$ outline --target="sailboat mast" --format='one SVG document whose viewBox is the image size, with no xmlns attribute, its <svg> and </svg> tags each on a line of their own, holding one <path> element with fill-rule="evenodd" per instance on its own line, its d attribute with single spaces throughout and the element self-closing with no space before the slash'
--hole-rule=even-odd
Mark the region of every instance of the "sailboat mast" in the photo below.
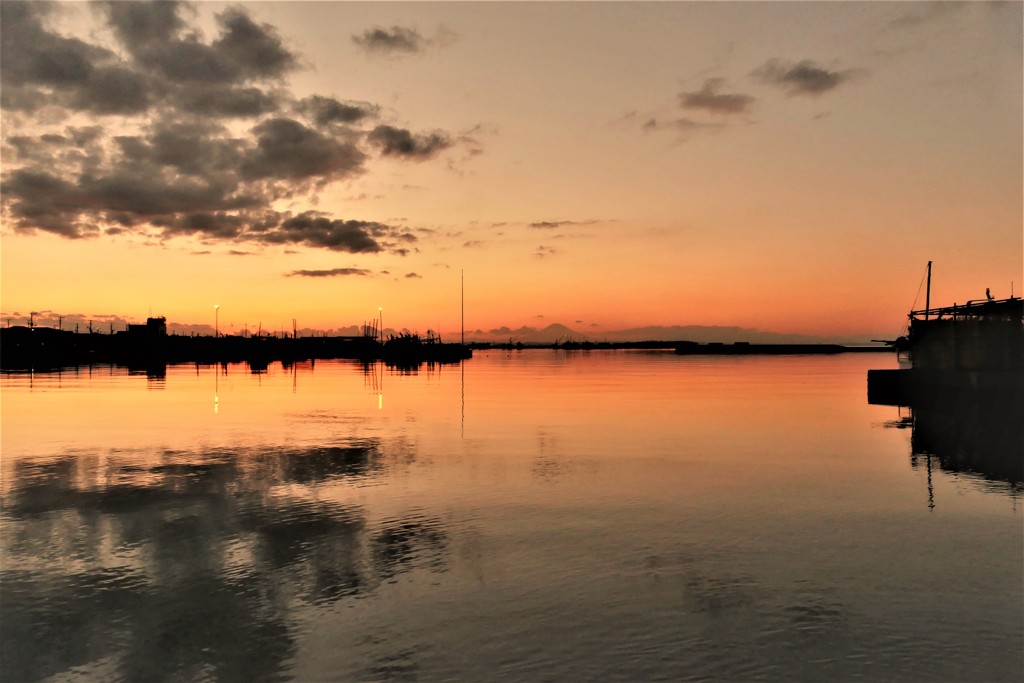
<svg viewBox="0 0 1024 683">
<path fill-rule="evenodd" d="M 464 269 L 460 271 L 461 297 L 461 345 L 464 346 L 465 344 L 464 329 Z"/>
<path fill-rule="evenodd" d="M 932 265 L 932 261 L 928 261 L 927 268 L 927 275 L 926 298 L 925 320 L 928 320 L 929 316 L 930 306 L 930 291 L 931 285 Z"/>
</svg>

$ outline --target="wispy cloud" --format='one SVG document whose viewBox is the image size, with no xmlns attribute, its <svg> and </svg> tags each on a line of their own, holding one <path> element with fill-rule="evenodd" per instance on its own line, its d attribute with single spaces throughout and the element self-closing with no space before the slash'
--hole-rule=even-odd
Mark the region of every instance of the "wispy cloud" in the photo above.
<svg viewBox="0 0 1024 683">
<path fill-rule="evenodd" d="M 715 114 L 743 114 L 748 112 L 755 101 L 753 96 L 737 93 L 721 93 L 726 81 L 721 78 L 708 78 L 704 83 L 700 90 L 680 93 L 679 98 L 680 104 L 683 108 L 703 110 Z"/>
<path fill-rule="evenodd" d="M 913 7 L 910 11 L 901 14 L 889 23 L 889 28 L 900 29 L 913 29 L 939 21 L 945 17 L 956 13 L 975 3 L 967 2 L 943 1 L 945 2 L 930 2 L 914 3 L 907 5 L 896 5 L 900 7 Z"/>
<path fill-rule="evenodd" d="M 359 268 L 333 268 L 335 269 L 315 270 L 296 270 L 291 272 L 286 275 L 288 277 L 311 277 L 315 278 L 353 276 L 370 276 L 373 274 L 370 270 Z"/>
<path fill-rule="evenodd" d="M 712 131 L 723 128 L 725 124 L 718 122 L 703 122 L 684 117 L 670 117 L 666 119 L 650 118 L 642 126 L 643 132 L 651 132 L 669 130 L 677 132 L 680 140 L 687 140 L 697 133 Z"/>
<path fill-rule="evenodd" d="M 593 219 L 578 221 L 568 220 L 546 221 L 539 221 L 528 224 L 530 228 L 539 229 L 555 229 L 568 226 L 579 226 L 592 225 L 598 222 L 597 220 Z"/>
</svg>

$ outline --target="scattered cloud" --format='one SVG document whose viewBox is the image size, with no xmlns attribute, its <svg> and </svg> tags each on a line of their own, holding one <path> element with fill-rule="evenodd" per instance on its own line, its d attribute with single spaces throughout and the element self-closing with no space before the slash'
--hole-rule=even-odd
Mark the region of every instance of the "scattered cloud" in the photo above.
<svg viewBox="0 0 1024 683">
<path fill-rule="evenodd" d="M 415 54 L 424 51 L 429 42 L 415 29 L 399 26 L 391 26 L 390 28 L 376 27 L 365 30 L 362 34 L 351 37 L 353 42 L 368 53 L 373 54 Z"/>
<path fill-rule="evenodd" d="M 794 63 L 773 59 L 753 71 L 751 75 L 762 82 L 783 88 L 791 97 L 804 95 L 817 96 L 832 90 L 862 72 L 856 69 L 840 70 L 832 70 L 819 66 L 812 61 L 806 60 Z"/>
<path fill-rule="evenodd" d="M 389 252 L 406 255 L 416 238 L 408 229 L 380 223 L 335 217 L 303 209 L 303 202 L 315 207 L 318 193 L 329 185 L 368 174 L 374 153 L 404 161 L 425 161 L 435 157 L 458 141 L 444 130 L 421 134 L 379 123 L 380 106 L 318 94 L 295 99 L 285 80 L 300 67 L 301 58 L 271 26 L 253 19 L 245 9 L 227 8 L 216 15 L 216 35 L 206 40 L 196 24 L 196 14 L 187 2 L 100 2 L 95 16 L 105 24 L 117 45 L 99 44 L 96 32 L 66 37 L 49 28 L 54 6 L 46 3 L 0 3 L 0 105 L 5 113 L 3 145 L 2 208 L 6 224 L 21 232 L 45 231 L 71 239 L 134 234 L 159 239 L 187 236 L 241 247 L 248 244 L 305 246 L 357 253 Z M 295 207 L 292 213 L 277 210 L 283 200 Z"/>
<path fill-rule="evenodd" d="M 543 245 L 539 245 L 535 251 L 533 255 L 538 258 L 544 258 L 552 256 L 558 253 L 556 249 L 552 247 Z"/>
<path fill-rule="evenodd" d="M 462 246 L 465 248 L 477 248 L 485 246 L 486 243 L 482 240 L 471 240 L 464 242 Z"/>
<path fill-rule="evenodd" d="M 715 114 L 743 114 L 748 112 L 755 100 L 753 96 L 742 94 L 729 94 L 721 92 L 726 82 L 723 78 L 708 78 L 699 91 L 684 92 L 679 95 L 680 104 L 683 108 L 703 110 Z"/>
<path fill-rule="evenodd" d="M 388 27 L 377 26 L 367 29 L 360 34 L 352 36 L 352 41 L 367 54 L 374 56 L 401 57 L 423 54 L 432 47 L 443 47 L 452 43 L 457 36 L 447 27 L 441 26 L 433 37 L 425 37 L 417 29 L 394 25 Z"/>
<path fill-rule="evenodd" d="M 415 135 L 409 130 L 388 125 L 380 125 L 371 131 L 367 137 L 368 142 L 377 147 L 383 156 L 419 160 L 424 160 L 432 158 L 442 151 L 451 147 L 453 143 L 450 137 L 442 132 Z"/>
<path fill-rule="evenodd" d="M 352 276 L 372 276 L 372 271 L 365 269 L 351 267 L 353 268 L 338 268 L 322 270 L 296 270 L 291 272 L 286 275 L 288 277 L 312 277 L 316 278 L 329 277 Z"/>
<path fill-rule="evenodd" d="M 422 276 L 415 272 L 410 272 L 403 276 L 407 279 L 422 279 Z"/>
</svg>

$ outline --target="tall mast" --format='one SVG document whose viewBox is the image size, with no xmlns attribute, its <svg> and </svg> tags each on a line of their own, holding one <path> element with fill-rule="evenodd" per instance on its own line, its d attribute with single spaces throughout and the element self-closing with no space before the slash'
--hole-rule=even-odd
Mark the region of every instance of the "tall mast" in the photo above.
<svg viewBox="0 0 1024 683">
<path fill-rule="evenodd" d="M 930 306 L 930 291 L 931 283 L 932 265 L 932 261 L 928 261 L 927 268 L 927 278 L 926 297 L 926 301 L 925 320 L 928 320 L 929 316 Z"/>
<path fill-rule="evenodd" d="M 464 346 L 465 344 L 464 331 L 464 270 L 460 271 L 461 293 L 461 345 Z"/>
</svg>

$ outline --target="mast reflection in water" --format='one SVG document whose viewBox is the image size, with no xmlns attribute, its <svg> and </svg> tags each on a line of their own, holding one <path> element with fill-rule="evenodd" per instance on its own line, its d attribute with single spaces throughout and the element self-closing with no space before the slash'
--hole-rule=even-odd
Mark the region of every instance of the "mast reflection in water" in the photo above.
<svg viewBox="0 0 1024 683">
<path fill-rule="evenodd" d="M 340 362 L 270 366 L 258 375 L 243 366 L 169 366 L 162 380 L 108 368 L 1 377 L 3 392 L 0 641 L 1 680 L 462 680 L 841 679 L 1016 680 L 1023 666 L 1020 469 L 1006 469 L 949 436 L 971 434 L 971 425 L 945 427 L 947 418 L 915 410 L 913 432 L 885 428 L 894 408 L 864 403 L 864 376 L 878 356 L 733 358 L 649 353 L 481 353 L 465 366 L 404 369 Z M 921 493 L 928 484 L 936 505 L 930 510 Z"/>
</svg>

